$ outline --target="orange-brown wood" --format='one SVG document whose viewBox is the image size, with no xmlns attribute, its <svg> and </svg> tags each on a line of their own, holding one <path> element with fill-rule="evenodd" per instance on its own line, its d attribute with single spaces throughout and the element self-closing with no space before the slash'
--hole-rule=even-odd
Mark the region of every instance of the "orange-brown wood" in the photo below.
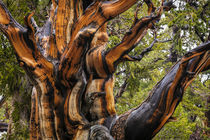
<svg viewBox="0 0 210 140">
<path fill-rule="evenodd" d="M 30 124 L 31 124 L 30 127 L 30 139 L 41 139 L 40 128 L 39 120 L 39 116 L 38 112 L 39 114 L 38 108 L 39 110 L 38 103 L 38 97 L 37 92 L 34 86 L 32 93 L 31 104 L 31 109 Z"/>
<path fill-rule="evenodd" d="M 114 139 L 135 139 L 139 138 L 146 139 L 151 138 L 168 122 L 181 99 L 184 91 L 198 73 L 209 68 L 210 63 L 209 56 L 209 42 L 193 50 L 184 56 L 156 86 L 148 99 L 140 106 L 127 112 L 117 118 L 113 93 L 114 83 L 114 73 L 118 64 L 123 61 L 135 61 L 140 59 L 129 56 L 128 53 L 133 49 L 146 34 L 148 29 L 153 29 L 156 22 L 159 21 L 163 10 L 169 10 L 173 6 L 169 4 L 163 4 L 164 0 L 162 0 L 162 6 L 156 10 L 151 0 L 143 0 L 148 6 L 148 12 L 149 16 L 144 17 L 139 20 L 137 14 L 130 30 L 124 37 L 121 43 L 113 48 L 107 51 L 106 47 L 108 40 L 108 35 L 106 31 L 108 21 L 125 11 L 137 2 L 137 0 L 121 0 L 111 1 L 99 0 L 95 1 L 91 0 L 60 0 L 58 1 L 52 0 L 52 4 L 48 19 L 43 27 L 39 28 L 33 19 L 33 13 L 25 17 L 26 28 L 23 27 L 14 20 L 4 5 L 0 0 L 0 30 L 7 36 L 14 48 L 20 66 L 23 67 L 35 87 L 33 91 L 32 100 L 30 126 L 30 139 L 58 139 L 62 140 L 69 139 L 90 139 L 98 133 L 108 134 L 106 136 L 110 138 L 109 129 Z M 142 57 L 148 50 L 142 52 Z M 153 45 L 158 40 L 154 40 Z M 100 138 L 105 140 L 105 136 Z"/>
</svg>

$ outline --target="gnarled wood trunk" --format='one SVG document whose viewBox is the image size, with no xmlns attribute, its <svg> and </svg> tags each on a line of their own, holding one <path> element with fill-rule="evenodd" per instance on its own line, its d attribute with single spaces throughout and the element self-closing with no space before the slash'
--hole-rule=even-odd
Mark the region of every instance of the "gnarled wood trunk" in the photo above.
<svg viewBox="0 0 210 140">
<path fill-rule="evenodd" d="M 0 29 L 9 39 L 15 50 L 17 58 L 21 67 L 23 67 L 30 78 L 34 86 L 32 97 L 32 103 L 30 125 L 30 139 L 75 139 L 80 140 L 101 138 L 104 139 L 115 139 L 119 140 L 124 139 L 150 139 L 156 134 L 171 117 L 176 107 L 181 100 L 184 90 L 198 73 L 209 68 L 209 46 L 210 42 L 202 45 L 186 54 L 181 60 L 174 65 L 170 71 L 157 85 L 151 93 L 148 99 L 138 107 L 120 116 L 116 115 L 113 93 L 114 78 L 113 75 L 118 64 L 123 61 L 134 61 L 140 59 L 135 57 L 129 56 L 128 54 L 146 34 L 148 29 L 154 28 L 154 24 L 160 20 L 161 15 L 164 10 L 168 11 L 173 7 L 172 3 L 163 1 L 160 7 L 156 8 L 150 0 L 144 0 L 148 7 L 148 16 L 139 19 L 136 17 L 132 27 L 129 32 L 125 35 L 121 43 L 107 51 L 106 46 L 108 40 L 108 36 L 106 30 L 107 22 L 121 13 L 125 11 L 135 4 L 138 0 L 119 0 L 113 1 L 95 0 L 52 0 L 52 4 L 49 18 L 43 27 L 38 27 L 33 18 L 33 13 L 25 17 L 25 21 L 26 27 L 23 27 L 14 20 L 2 2 L 0 0 Z"/>
</svg>

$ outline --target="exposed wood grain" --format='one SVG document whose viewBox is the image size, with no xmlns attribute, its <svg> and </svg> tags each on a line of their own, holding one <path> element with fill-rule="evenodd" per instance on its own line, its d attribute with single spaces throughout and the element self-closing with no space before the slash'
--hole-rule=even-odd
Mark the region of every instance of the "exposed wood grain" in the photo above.
<svg viewBox="0 0 210 140">
<path fill-rule="evenodd" d="M 13 46 L 19 63 L 24 69 L 31 80 L 34 87 L 32 95 L 32 100 L 30 124 L 30 140 L 43 139 L 56 139 L 60 140 L 71 139 L 89 139 L 102 138 L 113 139 L 112 136 L 116 139 L 120 140 L 127 139 L 149 139 L 156 135 L 159 131 L 168 121 L 182 98 L 184 91 L 198 73 L 210 68 L 209 43 L 204 44 L 186 54 L 182 59 L 173 66 L 169 72 L 156 86 L 146 101 L 136 108 L 131 110 L 124 114 L 117 117 L 113 93 L 114 83 L 114 73 L 118 64 L 123 61 L 130 61 L 141 60 L 145 53 L 149 52 L 154 44 L 157 40 L 155 39 L 151 46 L 145 50 L 137 57 L 128 56 L 128 53 L 137 46 L 137 45 L 146 34 L 148 29 L 155 29 L 155 23 L 159 21 L 163 10 L 167 11 L 173 8 L 173 3 L 162 0 L 162 4 L 157 10 L 151 0 L 144 0 L 148 7 L 148 16 L 138 19 L 138 14 L 136 13 L 135 20 L 129 32 L 124 37 L 121 43 L 107 51 L 106 48 L 108 40 L 108 35 L 106 30 L 108 21 L 127 10 L 137 2 L 137 0 L 117 0 L 113 1 L 95 0 L 52 0 L 52 5 L 49 13 L 49 17 L 43 27 L 38 27 L 33 18 L 33 13 L 26 16 L 25 21 L 26 27 L 23 27 L 14 20 L 9 12 L 0 0 L 0 29 L 8 38 Z"/>
</svg>

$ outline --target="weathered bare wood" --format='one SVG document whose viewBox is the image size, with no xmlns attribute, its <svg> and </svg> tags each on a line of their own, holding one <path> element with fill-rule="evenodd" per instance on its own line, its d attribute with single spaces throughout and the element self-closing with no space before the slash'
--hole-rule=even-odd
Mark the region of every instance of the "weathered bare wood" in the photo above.
<svg viewBox="0 0 210 140">
<path fill-rule="evenodd" d="M 127 56 L 129 52 L 136 47 L 139 42 L 146 34 L 148 29 L 155 29 L 155 23 L 159 21 L 163 10 L 167 11 L 173 8 L 173 3 L 162 0 L 161 8 L 156 8 L 151 0 L 143 0 L 148 6 L 148 12 L 149 16 L 138 19 L 138 13 L 136 13 L 135 20 L 130 31 L 124 37 L 121 43 L 107 51 L 105 50 L 108 40 L 108 36 L 106 30 L 108 21 L 125 11 L 135 4 L 138 0 L 118 0 L 114 1 L 96 0 L 97 1 L 89 0 L 52 0 L 52 4 L 48 19 L 43 27 L 38 27 L 33 19 L 33 13 L 25 17 L 26 28 L 23 27 L 14 20 L 4 5 L 0 0 L 0 29 L 8 38 L 13 46 L 20 65 L 24 68 L 31 80 L 34 86 L 32 96 L 32 100 L 30 124 L 30 139 L 59 139 L 63 140 L 68 139 L 73 139 L 78 140 L 103 138 L 112 139 L 112 135 L 115 139 L 139 139 L 141 137 L 147 139 L 154 136 L 170 118 L 181 98 L 183 91 L 191 81 L 193 76 L 198 74 L 202 70 L 209 69 L 209 43 L 195 49 L 182 58 L 156 87 L 150 97 L 138 108 L 131 110 L 117 118 L 113 93 L 114 81 L 114 73 L 118 64 L 124 60 L 140 60 L 146 53 L 150 51 L 157 39 L 145 50 L 137 57 L 133 57 Z M 133 130 L 133 125 L 138 123 L 138 129 Z"/>
<path fill-rule="evenodd" d="M 169 120 L 183 96 L 184 91 L 192 81 L 195 76 L 200 72 L 210 65 L 210 41 L 206 43 L 201 45 L 193 50 L 189 52 L 179 61 L 174 65 L 168 73 L 155 87 L 146 101 L 144 102 L 138 107 L 128 112 L 126 116 L 123 115 L 119 117 L 119 121 L 124 118 L 127 121 L 123 123 L 118 122 L 118 119 L 112 129 L 114 137 L 117 139 L 122 139 L 117 135 L 119 135 L 116 131 L 115 127 L 123 127 L 125 132 L 125 139 L 133 140 L 141 138 L 142 139 L 150 139 L 155 136 L 164 125 Z M 119 131 L 120 134 L 123 131 L 119 130 Z"/>
<path fill-rule="evenodd" d="M 64 80 L 63 82 L 66 87 L 70 77 L 73 78 L 78 71 L 78 69 L 81 65 L 81 61 L 77 59 L 85 55 L 83 55 L 87 50 L 92 40 L 94 35 L 103 24 L 112 18 L 123 12 L 129 8 L 134 4 L 136 3 L 136 0 L 131 0 L 128 2 L 124 0 L 117 0 L 119 1 L 103 2 L 99 1 L 95 1 L 85 12 L 78 20 L 75 24 L 74 24 L 70 41 L 68 45 L 68 49 L 65 50 L 61 58 L 61 62 L 59 66 L 59 70 L 61 74 L 61 78 Z M 77 40 L 80 42 L 79 44 L 74 41 Z M 71 66 L 65 64 L 70 63 L 71 61 Z M 78 46 L 83 46 L 84 50 L 80 47 Z M 77 58 L 76 58 L 74 54 L 77 54 Z M 86 42 L 83 41 L 85 38 Z M 88 29 L 88 34 L 86 33 L 87 31 Z M 92 31 L 89 30 L 91 29 Z"/>
<path fill-rule="evenodd" d="M 105 57 L 106 61 L 109 68 L 110 73 L 113 73 L 115 70 L 118 63 L 119 65 L 120 60 L 122 57 L 122 56 L 126 55 L 134 48 L 136 43 L 144 37 L 147 32 L 147 31 L 151 26 L 152 28 L 151 23 L 154 22 L 160 18 L 160 15 L 156 16 L 148 17 L 143 18 L 137 22 L 133 28 L 127 33 L 123 39 L 123 41 L 118 45 L 110 50 L 111 51 L 106 52 Z"/>
<path fill-rule="evenodd" d="M 39 114 L 38 99 L 38 95 L 36 90 L 34 86 L 32 93 L 31 102 L 31 108 L 30 123 L 30 139 L 41 139 L 40 125 L 39 118 Z"/>
</svg>

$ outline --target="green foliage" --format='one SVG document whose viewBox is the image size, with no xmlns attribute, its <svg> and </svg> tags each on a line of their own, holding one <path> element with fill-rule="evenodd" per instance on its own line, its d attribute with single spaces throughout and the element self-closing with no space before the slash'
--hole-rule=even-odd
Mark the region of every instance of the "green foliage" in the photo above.
<svg viewBox="0 0 210 140">
<path fill-rule="evenodd" d="M 29 138 L 29 125 L 30 105 L 30 101 L 31 87 L 29 83 L 27 78 L 26 78 L 24 70 L 20 68 L 17 61 L 12 47 L 8 40 L 0 32 L 0 94 L 8 98 L 6 104 L 8 104 L 10 112 L 10 119 L 8 120 L 5 116 L 6 111 L 7 107 L 3 105 L 0 109 L 0 120 L 3 120 L 8 123 L 12 126 L 11 130 L 12 134 L 6 134 L 2 136 L 2 140 L 7 138 L 13 140 L 13 139 L 18 140 L 23 140 Z M 24 16 L 34 11 L 35 9 L 35 15 L 34 17 L 38 24 L 42 26 L 44 19 L 46 19 L 47 12 L 46 8 L 50 0 L 33 0 L 29 1 L 25 0 L 3 0 L 4 3 L 13 16 L 18 22 L 24 26 Z"/>
<path fill-rule="evenodd" d="M 6 118 L 4 114 L 5 112 L 5 108 L 1 107 L 0 110 L 0 120 L 6 120 Z"/>
<path fill-rule="evenodd" d="M 0 85 L 0 95 L 10 96 L 12 95 L 14 91 L 18 84 L 19 86 L 20 84 L 20 77 L 24 75 L 24 71 L 19 67 L 17 61 L 16 61 L 14 53 L 12 48 L 9 43 L 4 36 L 1 35 L 0 40 L 1 44 L 0 49 Z"/>
<path fill-rule="evenodd" d="M 196 10 L 191 6 L 183 1 L 176 1 L 177 6 L 179 7 L 169 12 L 165 12 L 165 14 L 157 25 L 158 30 L 157 37 L 160 40 L 166 40 L 171 39 L 173 40 L 166 43 L 156 43 L 153 48 L 153 51 L 146 55 L 144 57 L 140 62 L 126 62 L 120 65 L 119 66 L 116 73 L 123 72 L 116 75 L 115 92 L 116 94 L 128 75 L 130 74 L 126 90 L 116 104 L 117 111 L 120 115 L 132 108 L 139 106 L 148 96 L 150 92 L 158 81 L 162 79 L 169 69 L 174 63 L 169 61 L 170 51 L 177 53 L 178 60 L 182 56 L 189 50 L 202 43 L 201 39 L 196 32 L 197 28 L 200 35 L 202 35 L 203 39 L 207 40 L 209 34 L 207 30 L 209 10 L 204 10 L 203 6 L 208 2 L 199 0 L 197 2 L 198 6 Z M 176 122 L 167 123 L 154 139 L 189 139 L 191 135 L 195 132 L 197 127 L 201 128 L 200 138 L 204 139 L 208 136 L 203 132 L 207 132 L 208 130 L 204 124 L 206 120 L 205 115 L 205 111 L 207 111 L 206 103 L 206 99 L 210 94 L 210 86 L 209 71 L 199 75 L 191 85 L 186 90 L 182 101 L 177 108 L 173 116 L 177 118 Z M 154 38 L 153 34 L 150 30 L 149 32 L 135 49 L 129 55 L 137 55 L 150 45 Z M 118 17 L 122 22 L 121 28 L 127 28 L 131 26 L 132 22 L 125 22 L 134 17 L 133 13 L 136 6 Z M 112 43 L 120 40 L 123 36 L 122 31 L 110 38 L 110 47 L 113 47 L 117 43 Z M 145 4 L 140 11 L 139 17 L 145 16 L 147 14 Z M 173 34 L 173 28 L 177 26 L 177 31 Z M 118 25 L 112 24 L 116 30 L 119 26 L 119 22 Z M 124 29 L 124 35 L 127 30 Z"/>
<path fill-rule="evenodd" d="M 170 54 L 170 49 L 176 52 L 179 58 L 187 51 L 201 43 L 201 36 L 206 41 L 210 32 L 208 31 L 210 10 L 204 6 L 209 0 L 197 0 L 197 6 L 196 8 L 182 0 L 176 0 L 176 4 L 178 8 L 165 13 L 158 25 L 159 30 L 156 37 L 160 40 L 172 39 L 172 41 L 165 43 L 156 43 L 153 48 L 153 51 L 148 54 L 139 62 L 126 62 L 119 65 L 116 73 L 123 71 L 121 74 L 116 75 L 116 81 L 114 90 L 116 94 L 123 83 L 127 75 L 129 75 L 127 90 L 118 101 L 116 107 L 119 114 L 126 112 L 126 111 L 139 105 L 146 99 L 156 83 L 164 76 L 173 64 L 173 62 L 167 61 Z M 13 128 L 14 132 L 10 137 L 10 139 L 28 139 L 28 122 L 24 121 L 21 121 L 21 116 L 22 110 L 28 110 L 30 113 L 30 106 L 26 106 L 30 103 L 30 90 L 26 90 L 27 81 L 25 79 L 23 70 L 19 67 L 12 48 L 6 37 L 0 35 L 0 95 L 4 95 L 8 97 L 8 103 L 10 107 L 13 106 L 12 118 L 14 122 Z M 197 125 L 204 130 L 202 131 L 208 131 L 204 124 L 206 107 L 206 98 L 210 93 L 209 89 L 210 89 L 209 71 L 208 71 L 201 75 L 200 75 L 186 91 L 183 100 L 177 108 L 173 116 L 177 117 L 178 121 L 167 123 L 154 139 L 189 139 L 190 135 L 195 131 Z M 34 10 L 35 10 L 35 19 L 40 26 L 43 25 L 47 15 L 49 0 L 15 0 L 3 0 L 13 16 L 18 22 L 24 26 L 23 17 Z M 132 25 L 134 17 L 134 13 L 136 6 L 133 7 L 109 23 L 109 30 L 108 31 L 110 36 L 109 40 L 108 49 L 118 44 L 122 39 L 124 35 Z M 129 55 L 138 55 L 146 48 L 150 45 L 154 38 L 151 30 L 145 37 L 144 37 L 140 43 Z M 147 7 L 144 3 L 139 12 L 138 17 L 140 18 L 147 15 Z M 19 91 L 19 96 L 23 97 L 20 103 L 16 101 L 12 104 L 14 91 Z M 5 120 L 5 106 L 0 109 L 0 120 Z M 178 31 L 173 35 L 173 29 L 176 25 Z M 153 1 L 155 5 L 160 5 L 160 1 L 154 0 Z M 200 137 L 205 139 L 206 136 L 201 134 Z"/>
<path fill-rule="evenodd" d="M 174 114 L 178 119 L 178 121 L 177 122 L 173 122 L 167 123 L 164 127 L 158 134 L 154 139 L 177 139 L 175 140 L 182 139 L 189 139 L 190 136 L 195 130 L 196 123 L 194 122 L 189 121 L 188 117 L 188 113 L 185 110 L 182 105 L 182 103 L 180 103 L 180 104 L 177 108 L 175 113 Z"/>
<path fill-rule="evenodd" d="M 156 139 L 189 139 L 192 134 L 196 129 L 196 127 L 204 128 L 202 130 L 207 131 L 205 127 L 204 122 L 206 120 L 205 116 L 206 106 L 206 102 L 205 97 L 206 97 L 210 94 L 209 87 L 202 86 L 201 80 L 200 78 L 196 78 L 196 79 L 192 84 L 185 92 L 183 99 L 183 100 L 177 108 L 173 116 L 177 118 L 177 122 L 171 122 L 166 124 L 160 132 L 155 138 Z M 200 137 L 202 138 L 206 137 L 205 134 L 200 133 Z"/>
<path fill-rule="evenodd" d="M 34 17 L 38 24 L 39 25 L 43 25 L 43 24 L 46 19 L 47 13 L 49 10 L 49 6 L 50 0 L 29 0 L 31 1 L 25 0 L 3 0 L 3 1 L 10 12 L 16 21 L 17 20 L 20 24 L 24 25 L 24 20 L 23 20 L 26 15 L 32 12 L 36 12 L 35 13 Z"/>
</svg>

